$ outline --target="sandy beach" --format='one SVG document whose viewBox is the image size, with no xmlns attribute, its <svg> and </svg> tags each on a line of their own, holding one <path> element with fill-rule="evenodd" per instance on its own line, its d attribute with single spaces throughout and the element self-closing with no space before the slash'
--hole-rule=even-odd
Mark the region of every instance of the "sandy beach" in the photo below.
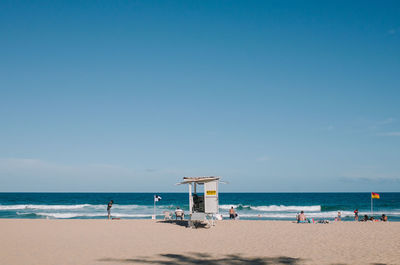
<svg viewBox="0 0 400 265">
<path fill-rule="evenodd" d="M 191 229 L 179 224 L 148 220 L 31 220 L 1 219 L 0 223 L 2 239 L 0 243 L 0 264 L 19 264 L 57 265 L 67 264 L 216 264 L 379 264 L 400 264 L 400 223 L 360 223 L 348 222 L 325 224 L 297 224 L 285 221 L 221 221 L 211 229 Z"/>
</svg>

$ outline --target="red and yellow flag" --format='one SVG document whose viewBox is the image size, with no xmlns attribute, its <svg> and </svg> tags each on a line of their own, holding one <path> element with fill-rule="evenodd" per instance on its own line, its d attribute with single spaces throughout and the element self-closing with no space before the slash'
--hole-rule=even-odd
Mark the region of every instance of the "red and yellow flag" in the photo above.
<svg viewBox="0 0 400 265">
<path fill-rule="evenodd" d="M 371 198 L 374 199 L 380 199 L 380 195 L 377 193 L 372 192 L 371 194 Z"/>
</svg>

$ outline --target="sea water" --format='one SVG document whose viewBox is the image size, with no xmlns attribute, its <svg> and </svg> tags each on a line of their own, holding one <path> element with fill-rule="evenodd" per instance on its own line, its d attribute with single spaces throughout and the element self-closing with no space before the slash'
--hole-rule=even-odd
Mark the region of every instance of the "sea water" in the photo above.
<svg viewBox="0 0 400 265">
<path fill-rule="evenodd" d="M 0 218 L 64 219 L 103 219 L 107 217 L 107 203 L 112 199 L 114 203 L 111 211 L 112 217 L 127 219 L 150 219 L 154 210 L 154 193 L 0 193 Z M 358 208 L 360 216 L 371 214 L 371 193 L 219 193 L 220 212 L 224 218 L 228 218 L 228 211 L 232 206 L 237 211 L 240 219 L 261 220 L 295 220 L 297 212 L 304 211 L 307 217 L 319 220 L 334 220 L 340 210 L 343 221 L 354 221 L 354 210 Z M 380 193 L 380 199 L 373 199 L 373 207 L 375 219 L 383 214 L 387 215 L 390 221 L 400 221 L 400 193 Z M 156 193 L 163 198 L 156 205 L 156 212 L 157 218 L 163 218 L 163 211 L 173 212 L 178 206 L 188 212 L 188 193 Z"/>
</svg>

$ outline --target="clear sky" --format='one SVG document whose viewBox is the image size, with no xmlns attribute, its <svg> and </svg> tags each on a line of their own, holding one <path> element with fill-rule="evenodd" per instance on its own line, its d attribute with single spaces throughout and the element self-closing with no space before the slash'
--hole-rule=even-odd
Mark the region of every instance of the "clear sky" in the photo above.
<svg viewBox="0 0 400 265">
<path fill-rule="evenodd" d="M 0 3 L 0 191 L 186 191 L 185 187 L 173 185 L 184 176 L 219 175 L 231 184 L 222 186 L 222 191 L 400 191 L 400 1 L 117 1 L 4 1 Z"/>
</svg>

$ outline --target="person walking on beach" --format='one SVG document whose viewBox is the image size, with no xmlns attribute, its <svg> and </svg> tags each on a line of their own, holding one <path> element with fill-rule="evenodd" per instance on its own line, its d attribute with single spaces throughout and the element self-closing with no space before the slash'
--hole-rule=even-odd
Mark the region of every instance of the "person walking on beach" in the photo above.
<svg viewBox="0 0 400 265">
<path fill-rule="evenodd" d="M 230 219 L 235 219 L 236 215 L 235 216 L 235 211 L 233 207 L 231 207 L 231 209 L 229 211 L 229 215 Z"/>
<path fill-rule="evenodd" d="M 338 212 L 337 221 L 341 221 L 341 212 L 340 211 Z"/>
<path fill-rule="evenodd" d="M 110 200 L 110 201 L 107 206 L 108 218 L 109 219 L 111 219 L 111 209 L 113 204 L 113 200 Z"/>
<path fill-rule="evenodd" d="M 359 220 L 358 213 L 359 213 L 357 208 L 354 212 L 355 215 L 354 220 L 357 221 Z"/>
</svg>

